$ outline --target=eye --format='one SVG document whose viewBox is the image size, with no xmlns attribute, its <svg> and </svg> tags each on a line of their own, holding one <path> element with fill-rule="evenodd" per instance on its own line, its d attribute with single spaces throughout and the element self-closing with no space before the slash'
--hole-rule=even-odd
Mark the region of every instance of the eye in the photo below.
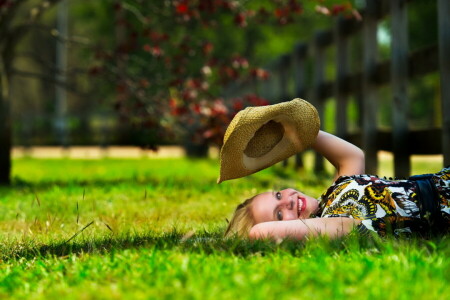
<svg viewBox="0 0 450 300">
<path fill-rule="evenodd" d="M 281 210 L 279 210 L 279 212 L 278 210 L 276 214 L 277 220 L 282 221 L 283 219 L 283 215 Z"/>
<path fill-rule="evenodd" d="M 281 192 L 277 192 L 275 195 L 277 200 L 281 200 L 282 196 Z"/>
</svg>

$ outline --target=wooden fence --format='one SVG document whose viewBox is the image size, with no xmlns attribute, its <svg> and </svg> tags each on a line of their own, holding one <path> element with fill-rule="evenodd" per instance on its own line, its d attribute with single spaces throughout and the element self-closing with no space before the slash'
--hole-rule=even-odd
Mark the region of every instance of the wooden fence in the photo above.
<svg viewBox="0 0 450 300">
<path fill-rule="evenodd" d="M 408 51 L 408 20 L 407 15 L 408 3 L 413 1 L 397 0 L 386 1 L 376 0 L 366 0 L 366 7 L 361 13 L 363 20 L 336 18 L 334 28 L 316 33 L 314 39 L 308 43 L 299 43 L 292 52 L 281 56 L 268 68 L 272 76 L 270 82 L 261 83 L 250 81 L 238 83 L 228 89 L 225 96 L 231 97 L 257 91 L 269 100 L 284 101 L 298 97 L 306 99 L 315 105 L 323 122 L 324 102 L 331 98 L 336 102 L 335 126 L 337 135 L 362 147 L 366 154 L 366 172 L 376 174 L 378 164 L 377 157 L 378 150 L 392 151 L 394 155 L 394 172 L 396 176 L 405 177 L 410 175 L 410 154 L 444 154 L 444 165 L 450 165 L 450 0 L 437 0 L 438 20 L 427 20 L 423 22 L 435 22 L 438 27 L 438 43 L 413 52 Z M 420 77 L 433 72 L 440 73 L 440 87 L 442 127 L 422 130 L 411 130 L 408 125 L 408 85 L 410 79 Z M 377 126 L 377 110 L 379 89 L 387 84 L 391 87 L 392 131 L 380 130 Z M 389 60 L 378 61 L 378 49 L 377 32 L 379 23 L 390 14 L 391 23 L 391 55 Z M 347 111 L 349 96 L 358 100 L 361 121 L 359 133 L 349 133 Z M 353 37 L 362 39 L 361 71 L 351 71 L 349 61 L 350 44 Z M 325 54 L 328 48 L 335 46 L 335 79 L 328 82 L 324 77 L 326 65 Z M 317 155 L 315 165 L 316 170 L 323 169 L 323 159 Z M 307 73 L 307 60 L 313 60 L 312 73 Z M 308 88 L 307 77 L 312 78 L 312 83 Z"/>
</svg>

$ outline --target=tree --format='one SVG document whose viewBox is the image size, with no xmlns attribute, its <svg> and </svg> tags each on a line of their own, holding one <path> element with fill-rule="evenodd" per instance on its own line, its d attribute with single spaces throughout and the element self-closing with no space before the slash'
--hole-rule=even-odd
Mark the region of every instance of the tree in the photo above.
<svg viewBox="0 0 450 300">
<path fill-rule="evenodd" d="M 186 130 L 194 135 L 189 138 L 200 143 L 211 141 L 220 142 L 225 126 L 236 111 L 247 105 L 262 105 L 268 103 L 256 95 L 244 95 L 230 103 L 225 103 L 219 96 L 222 87 L 231 81 L 253 79 L 265 79 L 270 75 L 257 65 L 258 60 L 252 61 L 251 57 L 256 51 L 254 45 L 263 40 L 264 25 L 271 24 L 285 25 L 294 23 L 302 16 L 304 9 L 299 0 L 236 1 L 226 0 L 172 0 L 159 2 L 138 0 L 115 1 L 113 7 L 109 1 L 101 2 L 115 14 L 115 22 L 117 43 L 110 48 L 98 45 L 93 56 L 97 62 L 90 70 L 90 74 L 109 81 L 114 87 L 115 98 L 114 105 L 126 121 L 140 128 L 151 129 L 153 133 L 177 136 L 177 130 Z M 41 20 L 60 0 L 0 0 L 0 184 L 10 184 L 11 156 L 11 124 L 10 107 L 12 99 L 9 91 L 11 78 L 15 73 L 14 64 L 19 43 L 33 30 L 39 29 L 56 38 L 63 38 L 50 26 L 44 25 Z M 324 14 L 349 13 L 352 9 L 350 5 L 330 7 L 316 6 Z M 27 74 L 34 76 L 49 77 L 44 74 Z M 155 144 L 155 140 L 149 140 L 149 147 Z"/>
<path fill-rule="evenodd" d="M 39 22 L 45 12 L 61 0 L 32 1 L 34 0 L 1 0 L 0 3 L 0 97 L 0 184 L 10 184 L 11 156 L 11 145 L 12 141 L 11 134 L 10 104 L 11 102 L 9 90 L 10 86 L 10 79 L 14 72 L 13 67 L 17 46 L 25 36 L 29 33 L 32 28 L 40 26 Z"/>
<path fill-rule="evenodd" d="M 156 4 L 151 1 L 127 0 L 129 1 L 117 1 L 114 5 L 119 41 L 115 49 L 101 49 L 96 56 L 101 58 L 101 64 L 93 69 L 95 74 L 112 76 L 118 95 L 115 106 L 125 120 L 140 128 L 154 128 L 157 133 L 187 136 L 187 140 L 202 145 L 210 142 L 221 143 L 225 128 L 236 112 L 235 108 L 250 105 L 264 105 L 269 103 L 256 95 L 249 94 L 226 102 L 220 97 L 221 89 L 232 81 L 255 80 L 266 80 L 270 74 L 253 63 L 255 54 L 259 50 L 255 46 L 264 42 L 264 30 L 294 24 L 303 16 L 304 9 L 299 0 L 240 1 L 222 0 L 172 0 Z M 313 8 L 325 15 L 348 14 L 354 13 L 353 7 L 347 3 L 343 5 L 335 5 L 330 8 L 314 4 Z M 149 139 L 150 147 L 154 146 Z"/>
</svg>

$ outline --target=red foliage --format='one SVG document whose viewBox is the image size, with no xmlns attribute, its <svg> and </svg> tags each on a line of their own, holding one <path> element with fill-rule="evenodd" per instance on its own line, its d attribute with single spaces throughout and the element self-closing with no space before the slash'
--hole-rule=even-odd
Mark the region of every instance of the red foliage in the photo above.
<svg viewBox="0 0 450 300">
<path fill-rule="evenodd" d="M 268 79 L 270 75 L 269 72 L 261 68 L 253 68 L 250 73 L 252 77 L 258 79 L 266 80 Z"/>
<path fill-rule="evenodd" d="M 99 75 L 103 70 L 104 69 L 100 66 L 93 66 L 89 68 L 88 73 L 89 75 L 94 76 Z"/>
<path fill-rule="evenodd" d="M 211 0 L 200 0 L 198 4 L 198 10 L 204 12 L 202 11 L 209 13 L 214 13 L 216 10 L 216 6 L 215 1 Z"/>
<path fill-rule="evenodd" d="M 227 126 L 238 112 L 248 106 L 261 106 L 270 104 L 267 100 L 253 94 L 249 94 L 242 97 L 231 99 L 227 101 L 221 98 L 218 98 L 213 101 L 201 101 L 188 105 L 183 101 L 178 101 L 173 98 L 169 100 L 170 112 L 171 115 L 179 119 L 180 124 L 188 125 L 192 125 L 196 124 L 194 138 L 198 142 L 210 142 L 219 145 L 222 143 L 223 137 Z"/>
<path fill-rule="evenodd" d="M 235 24 L 239 26 L 240 27 L 245 27 L 247 26 L 246 15 L 243 13 L 239 13 L 235 15 L 234 20 Z"/>
<path fill-rule="evenodd" d="M 211 54 L 214 48 L 214 45 L 210 42 L 205 42 L 202 47 L 203 54 L 207 55 Z"/>
<path fill-rule="evenodd" d="M 160 33 L 147 28 L 143 31 L 143 35 L 147 37 L 151 40 L 152 43 L 157 44 L 168 40 L 169 39 L 169 35 L 166 33 Z"/>
<path fill-rule="evenodd" d="M 283 17 L 287 15 L 288 15 L 289 11 L 285 10 L 281 8 L 279 8 L 275 9 L 275 13 L 274 11 L 276 17 L 279 18 Z"/>
<path fill-rule="evenodd" d="M 0 0 L 0 9 L 7 9 L 11 8 L 15 4 L 14 1 L 10 0 Z"/>
<path fill-rule="evenodd" d="M 180 3 L 179 2 L 176 6 L 175 4 L 175 9 L 177 14 L 187 14 L 189 9 L 188 4 L 187 6 L 187 1 L 184 1 Z"/>
<path fill-rule="evenodd" d="M 299 14 L 303 13 L 303 8 L 301 4 L 300 4 L 295 0 L 289 0 L 289 1 L 288 5 L 291 11 L 295 13 Z"/>
<path fill-rule="evenodd" d="M 274 15 L 277 21 L 280 25 L 285 25 L 285 24 L 293 22 L 294 18 L 295 15 L 299 15 L 303 13 L 303 8 L 301 4 L 299 4 L 297 0 L 288 0 L 287 2 L 283 3 L 282 2 L 278 3 L 278 5 L 274 10 Z M 261 11 L 260 9 L 259 13 L 266 15 L 268 14 L 265 10 Z"/>
<path fill-rule="evenodd" d="M 150 86 L 150 82 L 146 79 L 143 78 L 139 80 L 139 84 L 141 88 L 148 88 Z"/>
<path fill-rule="evenodd" d="M 151 52 L 152 48 L 149 44 L 145 44 L 143 47 L 143 50 L 147 52 Z"/>
<path fill-rule="evenodd" d="M 117 98 L 115 104 L 116 109 L 128 120 L 140 125 L 157 127 L 169 120 L 184 128 L 195 127 L 196 140 L 214 142 L 220 144 L 226 127 L 236 113 L 247 106 L 268 105 L 268 101 L 256 95 L 247 95 L 227 101 L 217 97 L 220 88 L 234 81 L 250 79 L 257 80 L 267 80 L 270 76 L 269 72 L 253 65 L 246 57 L 219 49 L 205 34 L 189 34 L 176 28 L 192 28 L 200 31 L 213 30 L 224 13 L 235 26 L 236 30 L 241 30 L 256 22 L 284 25 L 295 21 L 304 11 L 300 0 L 271 0 L 272 7 L 247 9 L 244 2 L 233 0 L 171 0 L 160 6 L 159 16 L 145 16 L 145 9 L 139 10 L 142 14 L 141 22 L 136 22 L 136 15 L 119 1 L 114 2 L 113 9 L 121 12 L 115 22 L 127 34 L 112 52 L 98 51 L 95 55 L 96 60 L 105 61 L 105 66 L 96 65 L 89 69 L 89 74 L 98 75 L 110 66 L 115 70 L 118 83 L 116 87 Z M 316 12 L 327 15 L 357 15 L 349 3 L 328 7 L 321 5 L 316 5 Z M 0 0 L 0 9 L 12 1 Z M 146 1 L 142 1 L 139 5 L 145 6 Z M 123 66 L 130 67 L 125 73 Z"/>
<path fill-rule="evenodd" d="M 118 1 L 114 3 L 113 6 L 114 11 L 119 11 L 123 9 L 122 4 Z"/>
<path fill-rule="evenodd" d="M 337 15 L 343 13 L 343 12 L 347 12 L 352 10 L 352 5 L 349 3 L 345 3 L 347 4 L 337 5 L 333 5 L 331 10 L 331 14 L 333 15 Z"/>
<path fill-rule="evenodd" d="M 352 4 L 349 2 L 345 2 L 347 3 L 339 4 L 335 4 L 330 7 L 329 7 L 322 5 L 317 5 L 315 9 L 316 9 L 316 12 L 329 16 L 331 16 L 344 15 L 345 17 L 354 18 L 358 20 L 362 20 L 361 16 L 357 10 L 353 8 Z"/>
</svg>

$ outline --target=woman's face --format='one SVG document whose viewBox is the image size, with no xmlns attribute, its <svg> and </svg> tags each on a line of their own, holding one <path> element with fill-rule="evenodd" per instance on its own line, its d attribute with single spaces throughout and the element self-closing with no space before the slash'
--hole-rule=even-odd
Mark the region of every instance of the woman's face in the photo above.
<svg viewBox="0 0 450 300">
<path fill-rule="evenodd" d="M 308 218 L 318 210 L 318 201 L 314 198 L 313 198 L 293 189 L 285 189 L 280 191 L 268 192 L 257 195 L 252 202 L 251 208 L 256 224 L 271 221 L 280 221 L 300 219 L 304 219 Z"/>
</svg>

